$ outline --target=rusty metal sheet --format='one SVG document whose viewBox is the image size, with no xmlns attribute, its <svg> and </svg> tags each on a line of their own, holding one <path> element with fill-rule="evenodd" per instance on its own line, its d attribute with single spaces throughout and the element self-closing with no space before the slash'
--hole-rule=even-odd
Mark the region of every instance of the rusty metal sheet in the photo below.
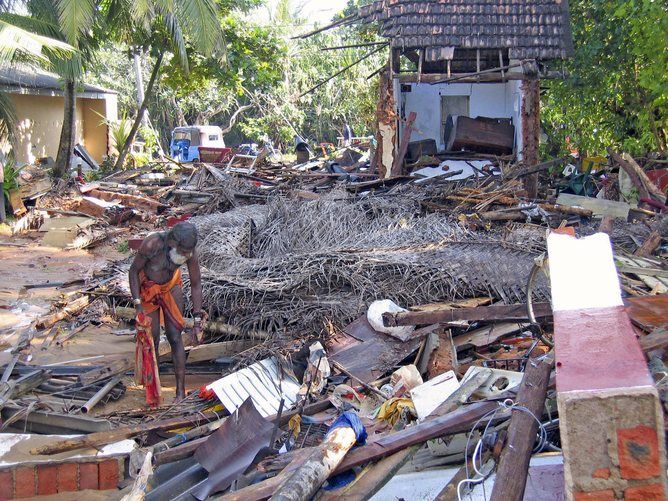
<svg viewBox="0 0 668 501">
<path fill-rule="evenodd" d="M 403 342 L 385 334 L 375 331 L 368 322 L 365 314 L 343 329 L 347 340 L 337 339 L 336 343 L 328 346 L 328 358 L 338 363 L 355 376 L 366 382 L 370 382 L 380 377 L 417 349 L 422 341 L 422 336 L 427 334 L 429 330 L 422 329 L 416 332 L 416 338 Z"/>
<path fill-rule="evenodd" d="M 662 294 L 658 295 L 627 298 L 624 301 L 626 307 L 626 311 L 633 323 L 647 331 L 651 331 L 657 328 L 668 326 L 668 294 Z"/>
<path fill-rule="evenodd" d="M 254 406 L 249 396 L 231 417 L 226 419 L 219 429 L 210 436 L 195 452 L 195 458 L 209 473 L 208 480 L 191 492 L 197 499 L 202 500 L 207 498 L 212 494 L 228 488 L 232 483 L 250 464 L 260 450 L 269 444 L 273 428 L 273 424 L 263 418 Z"/>
</svg>

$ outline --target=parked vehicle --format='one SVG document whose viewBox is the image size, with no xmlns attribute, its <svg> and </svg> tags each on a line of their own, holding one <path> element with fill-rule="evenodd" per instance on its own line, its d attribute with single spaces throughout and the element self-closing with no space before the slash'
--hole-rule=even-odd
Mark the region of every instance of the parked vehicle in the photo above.
<svg viewBox="0 0 668 501">
<path fill-rule="evenodd" d="M 225 150 L 225 145 L 222 130 L 219 126 L 187 126 L 185 127 L 178 127 L 173 130 L 170 146 L 170 151 L 172 158 L 182 163 L 201 161 L 201 153 L 200 149 L 209 152 L 215 149 Z"/>
</svg>

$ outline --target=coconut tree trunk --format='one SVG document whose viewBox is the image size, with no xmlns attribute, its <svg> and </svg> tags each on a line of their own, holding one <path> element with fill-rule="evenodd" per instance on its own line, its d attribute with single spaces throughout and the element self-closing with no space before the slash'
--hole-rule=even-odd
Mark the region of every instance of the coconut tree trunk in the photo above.
<svg viewBox="0 0 668 501">
<path fill-rule="evenodd" d="M 68 173 L 71 162 L 76 134 L 76 96 L 75 92 L 76 84 L 75 80 L 66 80 L 64 87 L 64 115 L 56 161 L 53 174 L 57 178 L 65 177 Z"/>
<path fill-rule="evenodd" d="M 115 166 L 115 170 L 121 169 L 124 164 L 125 160 L 139 128 L 142 122 L 143 117 L 148 105 L 149 100 L 152 96 L 155 82 L 159 73 L 164 53 L 160 53 L 157 58 L 148 83 L 146 88 L 144 97 L 130 132 L 120 152 Z"/>
</svg>

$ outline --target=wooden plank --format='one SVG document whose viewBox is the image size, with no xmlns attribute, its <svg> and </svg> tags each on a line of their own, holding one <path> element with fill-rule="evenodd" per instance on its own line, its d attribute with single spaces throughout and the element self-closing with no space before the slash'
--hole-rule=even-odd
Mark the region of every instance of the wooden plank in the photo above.
<svg viewBox="0 0 668 501">
<path fill-rule="evenodd" d="M 62 440 L 36 448 L 29 452 L 34 455 L 51 455 L 69 451 L 87 448 L 97 448 L 125 439 L 133 437 L 146 432 L 157 430 L 169 430 L 192 426 L 197 426 L 204 422 L 220 419 L 216 413 L 208 413 L 148 422 L 138 425 L 118 428 L 113 430 L 92 433 L 85 436 Z"/>
<path fill-rule="evenodd" d="M 84 309 L 90 302 L 90 296 L 85 295 L 68 304 L 58 312 L 42 317 L 36 321 L 35 326 L 38 329 L 46 329 L 52 326 L 59 321 L 77 313 Z"/>
<path fill-rule="evenodd" d="M 498 323 L 468 332 L 455 337 L 454 344 L 458 351 L 460 351 L 468 346 L 483 347 L 495 342 L 499 339 L 509 334 L 516 332 L 529 326 L 528 323 L 505 322 L 503 323 Z"/>
<path fill-rule="evenodd" d="M 560 193 L 557 199 L 557 204 L 583 208 L 592 211 L 593 215 L 600 217 L 607 215 L 615 218 L 624 219 L 628 219 L 629 210 L 637 205 L 630 205 L 626 203 L 575 195 L 572 194 Z"/>
<path fill-rule="evenodd" d="M 662 241 L 662 235 L 656 230 L 651 233 L 643 243 L 634 253 L 635 256 L 646 257 L 651 256 L 655 250 L 659 247 Z"/>
<path fill-rule="evenodd" d="M 413 125 L 417 117 L 417 112 L 411 111 L 406 121 L 404 130 L 400 142 L 398 151 L 394 159 L 391 170 L 391 175 L 395 176 L 403 174 L 403 165 L 405 156 L 407 152 L 412 132 Z"/>
<path fill-rule="evenodd" d="M 663 349 L 668 346 L 668 330 L 665 328 L 658 328 L 646 336 L 639 336 L 639 342 L 642 349 L 645 353 L 655 350 Z"/>
<path fill-rule="evenodd" d="M 366 463 L 386 457 L 413 445 L 419 444 L 438 437 L 469 431 L 472 425 L 491 410 L 498 408 L 498 403 L 483 401 L 466 406 L 446 415 L 426 420 L 416 425 L 385 436 L 372 443 L 351 450 L 336 470 L 335 474 Z"/>
<path fill-rule="evenodd" d="M 383 315 L 385 325 L 390 326 L 416 325 L 453 322 L 462 320 L 473 321 L 495 321 L 528 320 L 526 304 L 514 304 L 512 305 L 496 305 L 480 307 L 449 309 L 425 311 L 414 311 L 395 313 L 387 313 Z M 537 303 L 533 305 L 536 317 L 546 317 L 552 315 L 551 303 Z"/>
<path fill-rule="evenodd" d="M 522 501 L 524 494 L 530 460 L 538 429 L 538 425 L 534 416 L 539 420 L 542 415 L 552 368 L 555 359 L 550 355 L 539 361 L 532 360 L 528 363 L 519 390 L 516 405 L 526 407 L 530 412 L 515 411 L 512 415 L 509 428 L 507 443 L 502 452 L 491 497 L 492 501 Z"/>
</svg>

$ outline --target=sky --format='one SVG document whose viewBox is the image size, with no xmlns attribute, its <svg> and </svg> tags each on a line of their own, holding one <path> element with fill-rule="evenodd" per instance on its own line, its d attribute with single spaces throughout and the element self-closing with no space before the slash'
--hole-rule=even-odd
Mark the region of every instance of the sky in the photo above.
<svg viewBox="0 0 668 501">
<path fill-rule="evenodd" d="M 344 9 L 347 4 L 347 0 L 291 0 L 293 6 L 301 9 L 301 17 L 308 19 L 308 25 L 318 24 L 322 26 L 330 23 L 333 16 L 338 12 Z M 277 0 L 267 0 L 267 6 L 260 8 L 260 17 L 264 18 L 267 11 L 275 6 Z"/>
</svg>

